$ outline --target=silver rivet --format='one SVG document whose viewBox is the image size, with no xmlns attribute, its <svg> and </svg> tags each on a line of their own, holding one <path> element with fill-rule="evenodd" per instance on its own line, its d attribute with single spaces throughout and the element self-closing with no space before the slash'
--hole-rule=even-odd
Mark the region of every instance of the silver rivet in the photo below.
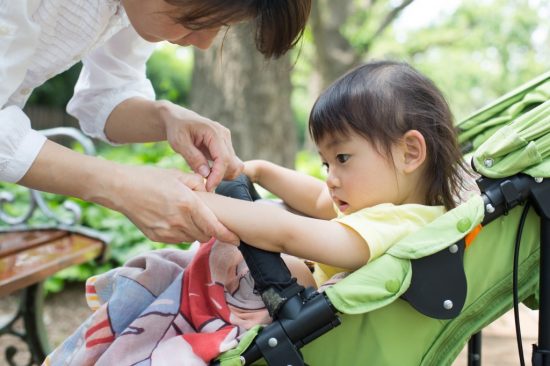
<svg viewBox="0 0 550 366">
<path fill-rule="evenodd" d="M 543 182 L 543 178 L 541 177 L 535 177 L 534 179 L 536 183 L 541 183 Z"/>
<path fill-rule="evenodd" d="M 493 205 L 491 204 L 487 204 L 485 207 L 486 212 L 490 214 L 495 212 L 495 209 Z"/>
<path fill-rule="evenodd" d="M 494 160 L 490 158 L 486 159 L 485 158 L 484 163 L 485 167 L 490 168 L 493 166 Z"/>
<path fill-rule="evenodd" d="M 443 303 L 443 307 L 447 310 L 449 310 L 453 308 L 453 302 L 450 300 L 445 300 Z"/>
<path fill-rule="evenodd" d="M 454 254 L 458 252 L 458 246 L 455 244 L 454 244 L 450 246 L 449 249 L 450 253 Z"/>
<path fill-rule="evenodd" d="M 278 344 L 278 342 L 276 338 L 273 337 L 268 339 L 268 345 L 273 348 L 277 346 Z"/>
<path fill-rule="evenodd" d="M 241 356 L 240 355 L 240 359 L 241 365 L 245 365 L 246 364 L 246 360 L 245 357 Z"/>
</svg>

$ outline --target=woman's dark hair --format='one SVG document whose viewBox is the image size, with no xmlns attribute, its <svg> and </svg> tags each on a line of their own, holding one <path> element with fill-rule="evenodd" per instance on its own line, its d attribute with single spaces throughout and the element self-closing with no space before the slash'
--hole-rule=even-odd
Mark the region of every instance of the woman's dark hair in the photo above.
<svg viewBox="0 0 550 366">
<path fill-rule="evenodd" d="M 164 0 L 168 3 L 185 9 L 184 14 L 176 17 L 177 22 L 189 29 L 194 30 L 218 27 L 249 19 L 254 20 L 256 27 L 255 41 L 257 49 L 268 58 L 276 58 L 284 54 L 296 44 L 302 35 L 311 9 L 311 0 L 172 0 Z"/>
<path fill-rule="evenodd" d="M 462 161 L 452 115 L 445 99 L 434 83 L 407 64 L 390 61 L 377 61 L 360 66 L 341 77 L 325 90 L 317 100 L 310 115 L 309 131 L 316 144 L 327 135 L 340 134 L 346 136 L 351 132 L 358 133 L 376 146 L 379 151 L 391 156 L 391 148 L 408 130 L 417 130 L 423 135 L 427 146 L 427 154 L 425 170 L 426 178 L 426 200 L 428 205 L 443 205 L 448 209 L 454 208 L 462 185 L 462 171 L 465 167 Z"/>
</svg>

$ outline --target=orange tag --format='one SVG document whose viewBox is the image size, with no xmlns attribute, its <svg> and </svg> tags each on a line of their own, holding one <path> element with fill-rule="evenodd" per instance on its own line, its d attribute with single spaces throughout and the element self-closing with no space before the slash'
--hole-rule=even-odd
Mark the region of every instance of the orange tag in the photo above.
<svg viewBox="0 0 550 366">
<path fill-rule="evenodd" d="M 467 249 L 477 236 L 481 230 L 483 225 L 479 224 L 469 233 L 465 236 L 465 246 Z"/>
</svg>

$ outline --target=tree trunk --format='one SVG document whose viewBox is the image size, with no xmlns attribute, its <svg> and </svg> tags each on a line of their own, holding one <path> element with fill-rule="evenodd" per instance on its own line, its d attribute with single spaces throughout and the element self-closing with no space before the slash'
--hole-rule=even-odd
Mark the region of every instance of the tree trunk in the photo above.
<svg viewBox="0 0 550 366">
<path fill-rule="evenodd" d="M 292 90 L 290 79 L 291 64 L 287 55 L 276 61 L 265 61 L 264 57 L 256 50 L 251 35 L 254 31 L 247 25 L 231 26 L 230 31 L 208 50 L 195 52 L 195 59 L 191 95 L 191 109 L 224 125 L 231 130 L 233 145 L 238 156 L 244 160 L 262 158 L 289 167 L 293 167 L 297 148 L 297 133 L 291 109 L 290 98 Z"/>
<path fill-rule="evenodd" d="M 316 52 L 316 59 L 317 69 L 320 74 L 322 90 L 326 87 L 340 76 L 360 62 L 359 56 L 346 38 L 340 33 L 340 29 L 353 12 L 353 0 L 343 0 L 339 1 L 329 0 L 317 0 L 313 2 L 311 18 L 311 24 Z"/>
<path fill-rule="evenodd" d="M 358 2 L 353 0 L 317 0 L 313 2 L 311 18 L 311 25 L 316 53 L 316 68 L 321 75 L 323 89 L 346 72 L 368 58 L 368 55 L 373 44 L 378 41 L 384 32 L 414 0 L 402 0 L 398 3 L 388 0 L 381 2 L 374 0 Z M 360 13 L 364 14 L 359 22 L 372 24 L 373 33 L 354 46 L 342 35 L 341 30 L 344 25 L 353 15 Z M 374 10 L 377 5 L 385 10 L 380 14 Z"/>
</svg>

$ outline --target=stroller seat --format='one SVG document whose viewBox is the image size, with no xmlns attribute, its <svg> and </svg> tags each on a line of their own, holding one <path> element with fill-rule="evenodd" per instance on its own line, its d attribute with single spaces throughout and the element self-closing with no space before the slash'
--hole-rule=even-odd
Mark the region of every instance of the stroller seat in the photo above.
<svg viewBox="0 0 550 366">
<path fill-rule="evenodd" d="M 306 365 L 451 365 L 471 336 L 513 307 L 514 254 L 517 241 L 517 298 L 532 308 L 541 307 L 541 319 L 550 290 L 539 282 L 541 240 L 550 245 L 550 176 L 550 72 L 509 93 L 458 124 L 460 141 L 466 158 L 472 159 L 474 169 L 483 176 L 478 182 L 482 195 L 476 195 L 419 231 L 402 240 L 383 255 L 326 290 L 325 295 L 340 315 L 341 324 L 303 347 L 301 351 Z M 467 286 L 462 303 L 435 296 L 436 306 L 456 313 L 451 317 L 433 317 L 417 310 L 418 306 L 402 298 L 414 279 L 414 261 L 442 251 L 452 251 L 463 256 L 463 267 Z M 246 341 L 239 349 L 221 356 L 221 365 L 242 364 L 241 354 L 246 356 Z M 534 362 L 541 365 L 550 345 L 546 333 L 539 336 L 541 351 Z M 480 224 L 482 228 L 467 248 L 458 250 L 454 247 Z M 455 277 L 447 278 L 444 269 L 433 277 L 441 276 L 447 287 L 460 286 Z M 429 294 L 431 289 L 428 281 L 419 289 Z M 282 355 L 280 365 L 287 365 Z"/>
</svg>

